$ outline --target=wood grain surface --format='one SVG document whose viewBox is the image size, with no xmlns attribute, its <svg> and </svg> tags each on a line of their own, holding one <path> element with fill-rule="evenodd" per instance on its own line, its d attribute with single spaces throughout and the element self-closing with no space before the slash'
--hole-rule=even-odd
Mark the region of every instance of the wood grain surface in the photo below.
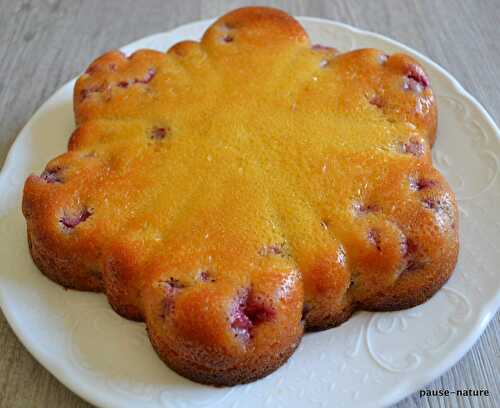
<svg viewBox="0 0 500 408">
<path fill-rule="evenodd" d="M 92 60 L 106 50 L 118 47 L 150 34 L 169 30 L 184 23 L 217 16 L 231 9 L 252 3 L 241 1 L 145 0 L 93 0 L 79 1 L 45 0 L 20 1 L 0 0 L 0 168 L 15 137 L 37 108 L 62 85 L 75 76 Z M 425 54 L 449 71 L 490 113 L 497 124 L 500 117 L 500 0 L 414 0 L 318 1 L 297 0 L 253 3 L 271 5 L 287 10 L 291 14 L 329 18 L 389 36 Z M 0 312 L 0 407 L 11 408 L 50 407 L 87 407 L 91 406 L 68 390 L 31 357 L 17 339 Z M 488 388 L 490 398 L 423 397 L 415 394 L 400 402 L 396 407 L 500 407 L 500 349 L 499 344 L 500 318 L 498 312 L 479 341 L 459 363 L 441 377 L 428 385 L 428 389 Z"/>
</svg>

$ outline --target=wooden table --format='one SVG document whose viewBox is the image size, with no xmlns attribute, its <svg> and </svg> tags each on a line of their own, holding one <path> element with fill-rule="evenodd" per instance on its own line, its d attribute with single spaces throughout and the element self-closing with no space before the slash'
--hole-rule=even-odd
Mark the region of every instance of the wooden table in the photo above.
<svg viewBox="0 0 500 408">
<path fill-rule="evenodd" d="M 183 23 L 216 16 L 249 2 L 233 1 L 156 0 L 152 1 L 115 0 L 95 1 L 30 0 L 22 1 L 0 0 L 0 167 L 17 134 L 33 113 L 53 92 L 80 72 L 92 59 L 108 49 L 118 47 L 150 34 L 169 30 Z M 387 35 L 422 52 L 441 65 L 459 80 L 465 88 L 473 94 L 498 122 L 500 115 L 500 41 L 499 0 L 445 0 L 317 1 L 297 0 L 268 2 L 293 14 L 328 18 Z M 68 390 L 35 361 L 19 342 L 0 313 L 0 407 L 11 408 L 52 407 L 90 407 L 87 403 Z M 428 386 L 432 389 L 445 388 L 452 390 L 467 388 L 489 388 L 490 398 L 463 399 L 430 397 L 420 399 L 416 393 L 400 403 L 397 407 L 500 407 L 500 349 L 499 344 L 500 320 L 498 312 L 480 340 L 460 362 L 443 376 Z"/>
</svg>

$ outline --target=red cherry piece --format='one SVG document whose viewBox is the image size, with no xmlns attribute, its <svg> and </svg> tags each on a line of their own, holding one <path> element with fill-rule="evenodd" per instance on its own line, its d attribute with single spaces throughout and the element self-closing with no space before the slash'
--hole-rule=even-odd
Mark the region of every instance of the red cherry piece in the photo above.
<svg viewBox="0 0 500 408">
<path fill-rule="evenodd" d="M 53 169 L 48 169 L 43 172 L 40 177 L 46 182 L 50 184 L 58 183 L 62 183 L 63 181 L 60 175 L 60 168 L 55 168 Z"/>
<path fill-rule="evenodd" d="M 64 214 L 60 221 L 60 222 L 66 230 L 72 230 L 78 225 L 86 220 L 91 216 L 93 212 L 87 208 L 85 208 L 75 214 Z"/>
<path fill-rule="evenodd" d="M 367 215 L 367 214 L 380 211 L 380 207 L 378 205 L 374 204 L 370 204 L 366 205 L 359 203 L 354 203 L 353 207 L 355 212 L 359 216 Z"/>
<path fill-rule="evenodd" d="M 431 209 L 435 210 L 440 208 L 440 203 L 432 199 L 426 199 L 422 201 L 425 208 Z"/>
<path fill-rule="evenodd" d="M 402 153 L 411 154 L 417 157 L 423 156 L 424 152 L 425 152 L 423 143 L 415 139 L 411 139 L 407 142 L 401 144 L 401 148 L 400 149 Z"/>
<path fill-rule="evenodd" d="M 200 271 L 197 277 L 198 279 L 199 280 L 203 282 L 215 282 L 215 278 L 213 278 L 208 270 L 204 270 Z"/>
<path fill-rule="evenodd" d="M 412 239 L 407 239 L 404 243 L 403 252 L 403 256 L 404 266 L 403 273 L 410 272 L 421 269 L 425 264 L 417 259 L 416 254 L 418 247 L 416 243 Z"/>
<path fill-rule="evenodd" d="M 412 65 L 411 65 L 408 71 L 407 76 L 408 78 L 413 80 L 420 84 L 424 89 L 426 88 L 430 85 L 428 77 L 420 66 L 414 64 Z"/>
<path fill-rule="evenodd" d="M 411 180 L 410 182 L 410 186 L 413 191 L 419 191 L 431 188 L 437 185 L 437 183 L 435 180 L 427 179 L 420 179 L 418 180 Z"/>
<path fill-rule="evenodd" d="M 156 69 L 154 68 L 150 68 L 142 79 L 135 79 L 135 81 L 133 82 L 139 83 L 146 84 L 150 82 L 156 74 Z"/>
<path fill-rule="evenodd" d="M 387 54 L 380 54 L 378 57 L 378 62 L 383 65 L 386 63 L 389 57 Z"/>
<path fill-rule="evenodd" d="M 415 92 L 420 93 L 430 85 L 429 80 L 427 76 L 421 67 L 414 64 L 411 64 L 407 72 L 403 86 L 404 90 L 411 90 Z"/>
<path fill-rule="evenodd" d="M 275 244 L 264 246 L 258 251 L 259 255 L 263 256 L 280 255 L 284 255 L 285 253 L 285 243 L 277 243 L 279 244 Z"/>
<path fill-rule="evenodd" d="M 275 316 L 276 312 L 274 309 L 268 306 L 259 298 L 255 298 L 251 296 L 248 302 L 244 311 L 252 323 L 254 325 L 271 320 Z"/>
<path fill-rule="evenodd" d="M 91 94 L 101 92 L 104 90 L 104 84 L 99 84 L 101 85 L 95 85 L 88 88 L 82 89 L 80 92 L 80 101 L 82 101 L 89 97 Z"/>
<path fill-rule="evenodd" d="M 150 134 L 151 139 L 156 140 L 160 140 L 164 139 L 167 135 L 169 133 L 167 128 L 161 127 L 154 127 L 151 132 L 151 136 Z"/>
<path fill-rule="evenodd" d="M 230 315 L 230 321 L 231 327 L 235 335 L 245 341 L 249 340 L 250 336 L 250 330 L 253 326 L 251 321 L 249 317 L 245 313 L 245 307 L 247 302 L 248 296 L 248 291 L 245 291 L 241 294 L 240 294 L 233 305 Z"/>
<path fill-rule="evenodd" d="M 153 78 L 156 74 L 156 69 L 154 68 L 150 68 L 142 78 L 136 78 L 129 80 L 124 80 L 117 82 L 117 86 L 121 88 L 127 88 L 131 85 L 138 84 L 136 83 L 143 84 L 148 84 Z"/>
<path fill-rule="evenodd" d="M 175 307 L 175 298 L 179 291 L 185 287 L 179 280 L 171 277 L 168 281 L 162 283 L 165 293 L 165 297 L 163 303 L 164 315 L 168 315 L 172 313 Z"/>
<path fill-rule="evenodd" d="M 276 312 L 273 308 L 266 305 L 262 299 L 247 290 L 242 293 L 235 302 L 230 315 L 230 319 L 231 327 L 235 334 L 237 336 L 246 341 L 250 339 L 251 335 L 251 330 L 258 324 L 271 320 L 275 317 Z"/>
</svg>

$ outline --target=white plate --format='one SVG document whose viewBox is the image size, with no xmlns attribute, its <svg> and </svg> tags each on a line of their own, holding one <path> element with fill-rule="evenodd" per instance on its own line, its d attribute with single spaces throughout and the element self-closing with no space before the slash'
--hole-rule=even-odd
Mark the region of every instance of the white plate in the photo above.
<svg viewBox="0 0 500 408">
<path fill-rule="evenodd" d="M 315 43 L 330 44 L 342 50 L 364 47 L 377 47 L 390 53 L 402 51 L 412 55 L 422 62 L 430 75 L 439 106 L 439 133 L 434 153 L 435 162 L 453 186 L 458 196 L 461 219 L 461 249 L 458 266 L 452 278 L 438 294 L 424 305 L 405 311 L 390 313 L 359 313 L 339 328 L 306 335 L 297 351 L 286 365 L 268 377 L 248 385 L 217 389 L 190 382 L 169 370 L 154 353 L 142 324 L 124 320 L 112 311 L 103 295 L 67 291 L 42 276 L 34 266 L 28 253 L 24 221 L 20 209 L 22 185 L 28 174 L 41 171 L 50 158 L 65 151 L 67 139 L 73 129 L 72 96 L 74 80 L 65 85 L 42 106 L 21 132 L 12 148 L 0 177 L 0 298 L 3 311 L 18 337 L 33 355 L 66 386 L 95 405 L 106 407 L 155 407 L 172 408 L 195 407 L 329 407 L 378 406 L 391 404 L 419 389 L 447 370 L 460 359 L 478 338 L 500 304 L 500 280 L 497 273 L 500 260 L 500 132 L 485 110 L 443 69 L 422 55 L 392 40 L 338 23 L 312 18 L 299 18 Z M 127 53 L 140 48 L 166 49 L 181 39 L 199 39 L 211 21 L 201 21 L 140 40 L 124 48 Z"/>
</svg>

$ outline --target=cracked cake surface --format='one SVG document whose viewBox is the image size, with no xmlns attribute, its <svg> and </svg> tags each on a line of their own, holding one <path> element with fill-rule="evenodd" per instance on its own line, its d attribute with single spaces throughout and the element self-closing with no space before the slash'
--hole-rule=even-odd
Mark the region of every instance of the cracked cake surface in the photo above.
<svg viewBox="0 0 500 408">
<path fill-rule="evenodd" d="M 372 48 L 340 53 L 332 47 L 312 44 L 300 24 L 281 10 L 255 7 L 235 10 L 216 20 L 199 42 L 189 41 L 178 43 L 165 53 L 144 49 L 127 56 L 115 50 L 97 58 L 75 84 L 74 110 L 77 127 L 71 136 L 66 153 L 50 161 L 40 176 L 31 175 L 24 185 L 23 206 L 32 258 L 44 275 L 67 288 L 104 292 L 115 311 L 124 317 L 145 322 L 153 347 L 170 368 L 192 380 L 215 385 L 231 385 L 256 380 L 281 366 L 296 348 L 305 331 L 326 329 L 346 321 L 355 310 L 396 310 L 420 304 L 432 296 L 446 281 L 455 267 L 458 250 L 458 217 L 454 194 L 442 175 L 432 165 L 431 152 L 437 125 L 436 105 L 428 76 L 415 59 L 403 54 L 388 55 Z"/>
</svg>

